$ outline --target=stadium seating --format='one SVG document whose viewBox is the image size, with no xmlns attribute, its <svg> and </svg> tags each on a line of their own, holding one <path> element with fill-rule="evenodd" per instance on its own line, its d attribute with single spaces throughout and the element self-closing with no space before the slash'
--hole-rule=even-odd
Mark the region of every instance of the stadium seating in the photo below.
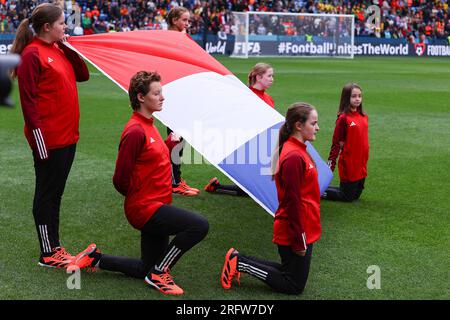
<svg viewBox="0 0 450 320">
<path fill-rule="evenodd" d="M 410 41 L 418 41 L 425 36 L 428 40 L 437 39 L 447 39 L 450 35 L 450 26 L 449 9 L 447 1 L 441 0 L 428 1 L 420 0 L 377 0 L 373 1 L 333 0 L 318 1 L 310 0 L 271 1 L 245 0 L 217 0 L 207 1 L 193 0 L 175 1 L 165 0 L 161 1 L 145 0 L 85 0 L 69 1 L 59 0 L 65 7 L 68 17 L 77 3 L 79 5 L 81 14 L 79 21 L 84 34 L 121 31 L 128 31 L 138 29 L 167 29 L 167 23 L 164 17 L 173 6 L 183 5 L 191 10 L 191 21 L 190 34 L 199 34 L 224 32 L 230 34 L 233 30 L 229 24 L 229 11 L 264 11 L 287 12 L 355 14 L 356 18 L 355 29 L 356 36 L 375 36 L 385 38 L 404 38 Z M 35 0 L 20 1 L 14 0 L 0 0 L 0 33 L 14 33 L 22 19 L 29 16 L 36 4 L 43 1 Z M 380 30 L 374 30 L 367 25 L 367 7 L 375 4 L 380 8 L 381 16 Z M 263 24 L 254 27 L 261 33 L 266 32 L 267 28 Z"/>
</svg>

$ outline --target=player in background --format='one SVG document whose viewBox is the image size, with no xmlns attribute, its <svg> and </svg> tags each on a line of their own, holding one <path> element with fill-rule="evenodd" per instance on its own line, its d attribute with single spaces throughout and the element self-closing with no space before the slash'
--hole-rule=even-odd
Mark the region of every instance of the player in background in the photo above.
<svg viewBox="0 0 450 320">
<path fill-rule="evenodd" d="M 65 18 L 62 8 L 56 4 L 42 3 L 34 9 L 29 19 L 24 19 L 18 28 L 11 52 L 21 55 L 21 62 L 13 74 L 18 80 L 20 98 L 25 124 L 25 135 L 32 150 L 35 170 L 35 188 L 33 204 L 33 214 L 41 252 L 38 265 L 47 267 L 66 268 L 73 258 L 60 243 L 59 228 L 61 200 L 74 158 L 79 135 L 79 102 L 76 82 L 89 80 L 89 72 L 86 65 L 79 55 L 63 44 L 67 38 L 65 34 L 66 29 Z"/>
<path fill-rule="evenodd" d="M 368 115 L 363 111 L 362 96 L 362 89 L 357 83 L 350 83 L 345 85 L 342 90 L 339 108 L 330 152 L 328 162 L 330 169 L 334 171 L 338 157 L 338 164 L 340 183 L 340 187 L 329 187 L 322 196 L 323 199 L 350 202 L 354 200 L 359 199 L 364 188 L 365 179 L 367 175 L 367 164 L 369 156 L 368 125 Z"/>
<path fill-rule="evenodd" d="M 271 107 L 275 108 L 274 100 L 270 95 L 265 92 L 272 86 L 274 79 L 274 72 L 273 67 L 266 63 L 257 63 L 251 70 L 248 76 L 248 86 L 254 93 Z M 249 195 L 236 185 L 222 185 L 217 177 L 213 177 L 205 187 L 205 191 L 212 193 L 235 195 L 236 196 L 247 196 Z"/>
</svg>

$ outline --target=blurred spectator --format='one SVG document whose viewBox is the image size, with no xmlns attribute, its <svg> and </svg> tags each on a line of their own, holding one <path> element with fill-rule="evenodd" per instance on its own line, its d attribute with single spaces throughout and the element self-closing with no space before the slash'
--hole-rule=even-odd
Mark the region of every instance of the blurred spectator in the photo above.
<svg viewBox="0 0 450 320">
<path fill-rule="evenodd" d="M 82 28 L 80 23 L 77 23 L 74 28 L 73 33 L 73 35 L 77 36 L 85 34 L 84 33 L 84 32 L 83 28 Z"/>
<path fill-rule="evenodd" d="M 258 26 L 257 33 L 260 35 L 266 35 L 266 28 L 262 23 Z"/>
</svg>

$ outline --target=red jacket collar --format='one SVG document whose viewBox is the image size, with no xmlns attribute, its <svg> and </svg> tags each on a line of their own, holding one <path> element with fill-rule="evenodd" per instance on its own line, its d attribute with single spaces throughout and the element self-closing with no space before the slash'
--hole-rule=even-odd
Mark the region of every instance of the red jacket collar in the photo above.
<svg viewBox="0 0 450 320">
<path fill-rule="evenodd" d="M 40 39 L 39 37 L 35 36 L 34 37 L 33 41 L 34 41 L 40 44 L 41 45 L 42 45 L 46 46 L 51 47 L 55 45 L 55 43 L 49 43 L 45 41 Z"/>
<path fill-rule="evenodd" d="M 302 142 L 293 136 L 290 136 L 288 140 L 286 140 L 296 145 L 305 150 L 306 150 L 307 147 L 305 143 Z"/>
<path fill-rule="evenodd" d="M 258 93 L 262 95 L 265 93 L 265 90 L 260 90 L 253 87 L 250 87 L 250 88 L 253 92 Z"/>
<path fill-rule="evenodd" d="M 136 111 L 134 111 L 132 117 L 142 122 L 153 125 L 154 119 L 152 116 L 149 120 L 149 118 L 147 118 L 138 112 Z"/>
</svg>

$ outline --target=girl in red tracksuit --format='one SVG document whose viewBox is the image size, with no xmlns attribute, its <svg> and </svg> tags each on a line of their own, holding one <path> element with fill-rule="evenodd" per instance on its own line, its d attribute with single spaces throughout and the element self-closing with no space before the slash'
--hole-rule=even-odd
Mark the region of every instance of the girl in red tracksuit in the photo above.
<svg viewBox="0 0 450 320">
<path fill-rule="evenodd" d="M 362 91 L 360 86 L 354 83 L 350 83 L 345 85 L 342 91 L 339 109 L 330 152 L 328 162 L 331 170 L 334 171 L 337 158 L 339 157 L 338 165 L 340 180 L 340 187 L 329 187 L 321 197 L 325 199 L 350 202 L 359 198 L 364 188 L 365 179 L 367 175 L 367 165 L 369 154 L 368 127 L 368 115 L 363 111 L 362 96 Z"/>
<path fill-rule="evenodd" d="M 270 95 L 266 93 L 266 90 L 272 86 L 273 82 L 274 70 L 269 64 L 265 63 L 257 63 L 251 70 L 248 76 L 248 85 L 251 90 L 261 99 L 269 105 L 270 107 L 275 108 L 274 101 Z M 205 191 L 212 193 L 226 194 L 230 195 L 241 196 L 247 196 L 249 195 L 236 185 L 221 185 L 217 177 L 214 177 L 204 188 Z"/>
<path fill-rule="evenodd" d="M 79 106 L 76 82 L 89 80 L 89 74 L 86 64 L 76 53 L 64 45 L 66 25 L 63 10 L 56 4 L 43 3 L 34 9 L 30 19 L 23 19 L 17 31 L 11 52 L 21 54 L 21 62 L 14 74 L 18 79 L 20 98 L 25 124 L 25 135 L 33 152 L 36 181 L 33 205 L 33 212 L 41 253 L 39 260 L 41 266 L 64 268 L 71 262 L 73 257 L 60 245 L 59 228 L 60 205 L 66 182 L 74 159 L 76 147 L 79 137 Z"/>
<path fill-rule="evenodd" d="M 248 76 L 248 85 L 251 90 L 260 98 L 270 106 L 270 107 L 275 108 L 274 101 L 270 95 L 266 93 L 266 90 L 270 88 L 273 83 L 274 71 L 271 65 L 264 63 L 257 63 L 251 70 Z"/>
<path fill-rule="evenodd" d="M 277 244 L 282 264 L 244 255 L 232 248 L 227 252 L 221 276 L 222 288 L 229 289 L 235 276 L 238 280 L 241 272 L 249 274 L 265 282 L 275 291 L 290 294 L 301 294 L 305 287 L 308 277 L 313 245 L 321 236 L 320 209 L 320 191 L 318 181 L 318 173 L 315 163 L 306 150 L 306 142 L 315 140 L 316 134 L 319 129 L 317 112 L 313 107 L 305 103 L 296 103 L 288 108 L 285 122 L 280 129 L 279 140 L 279 156 L 276 172 L 274 176 L 278 195 L 279 206 L 275 214 L 273 238 L 273 242 Z"/>
<path fill-rule="evenodd" d="M 172 188 L 171 165 L 168 148 L 154 125 L 153 112 L 161 111 L 164 98 L 162 94 L 161 77 L 156 73 L 152 72 L 140 71 L 131 78 L 129 89 L 130 102 L 134 111 L 121 136 L 119 149 L 113 181 L 115 187 L 125 198 L 124 206 L 126 218 L 133 227 L 141 232 L 141 259 L 113 256 L 100 253 L 95 244 L 91 244 L 82 252 L 76 256 L 74 263 L 78 268 L 93 267 L 122 273 L 143 280 L 152 287 L 165 294 L 178 295 L 183 294 L 183 290 L 174 283 L 170 271 L 181 257 L 185 253 L 205 237 L 209 229 L 208 221 L 198 214 L 172 206 Z M 170 242 L 170 236 L 175 236 Z"/>
</svg>

